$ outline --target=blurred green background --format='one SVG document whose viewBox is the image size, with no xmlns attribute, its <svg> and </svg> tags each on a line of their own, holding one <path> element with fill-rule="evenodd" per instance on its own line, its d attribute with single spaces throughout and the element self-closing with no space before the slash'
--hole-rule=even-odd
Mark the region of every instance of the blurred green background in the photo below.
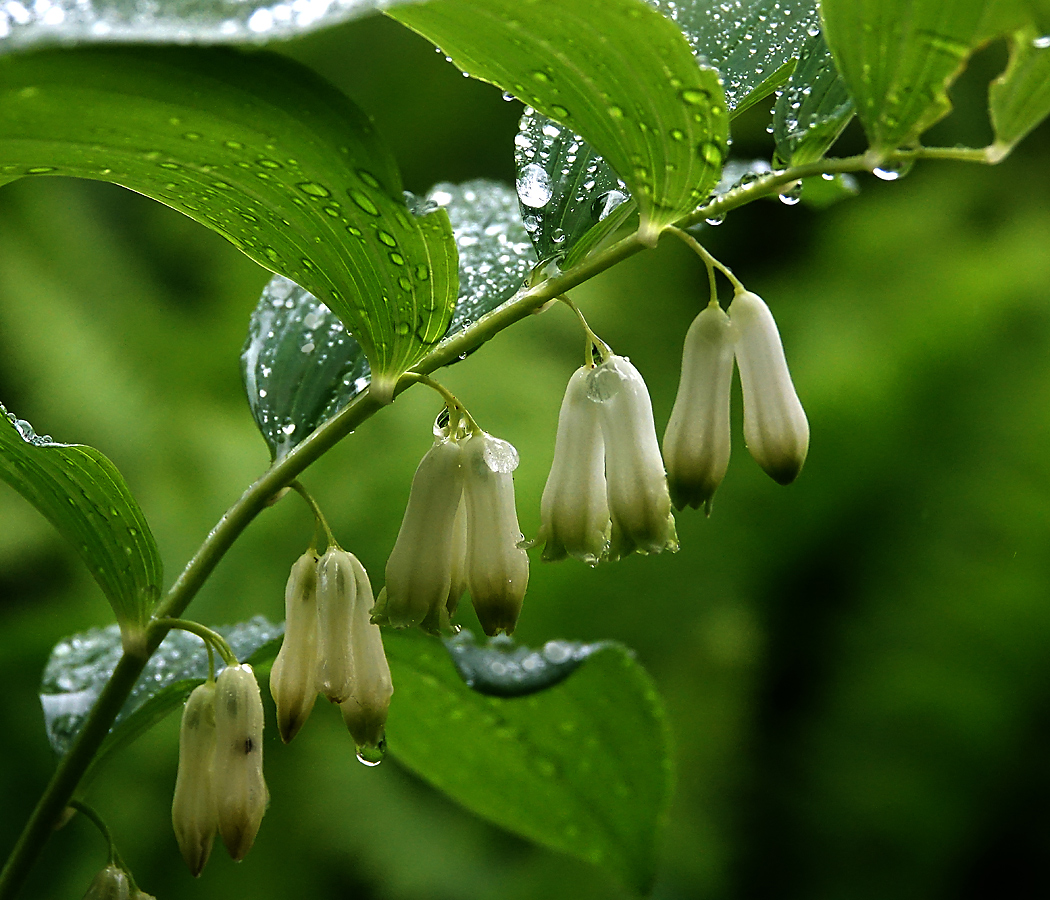
<svg viewBox="0 0 1050 900">
<path fill-rule="evenodd" d="M 573 563 L 535 564 L 518 636 L 525 641 L 614 638 L 633 646 L 664 694 L 675 738 L 678 784 L 662 851 L 657 898 L 954 898 L 1050 896 L 1050 766 L 1050 130 L 1043 126 L 998 168 L 928 163 L 892 186 L 865 177 L 860 197 L 823 212 L 762 202 L 735 213 L 704 239 L 774 309 L 812 429 L 811 455 L 797 484 L 779 489 L 746 455 L 734 400 L 734 457 L 710 520 L 690 511 L 677 517 L 682 551 L 591 570 Z M 266 274 L 205 229 L 154 203 L 109 185 L 36 178 L 0 190 L 0 400 L 42 432 L 100 447 L 121 468 L 151 522 L 172 579 L 222 512 L 268 463 L 239 386 L 238 352 Z M 254 851 L 236 866 L 218 848 L 199 883 L 186 874 L 169 827 L 178 724 L 173 718 L 136 744 L 95 782 L 88 797 L 107 819 L 142 886 L 159 897 L 325 897 L 412 900 L 619 897 L 619 889 L 590 867 L 531 846 L 467 813 L 390 761 L 374 770 L 358 765 L 339 718 L 321 707 L 290 749 L 267 732 L 267 774 L 273 800 Z M 378 120 L 413 190 L 479 176 L 513 180 L 511 148 L 520 106 L 455 71 L 427 44 L 385 19 L 370 19 L 278 47 L 335 80 Z M 53 767 L 35 695 L 49 648 L 62 636 L 110 621 L 108 607 L 80 561 L 26 502 L 0 487 L 0 671 L 5 738 L 0 743 L 0 847 L 9 848 Z M 580 334 L 569 312 L 556 308 L 503 334 L 443 377 L 485 428 L 519 447 L 518 504 L 523 531 L 535 534 L 561 394 L 580 354 Z M 431 393 L 412 390 L 305 474 L 340 538 L 379 580 L 437 407 Z M 704 270 L 685 248 L 669 240 L 575 292 L 593 327 L 646 375 L 661 431 L 674 401 L 683 332 L 707 298 Z M 289 499 L 263 515 L 223 562 L 190 611 L 208 624 L 281 613 L 284 580 L 312 530 L 303 505 Z M 79 820 L 54 836 L 23 897 L 77 898 L 105 859 L 98 834 Z M 956 91 L 959 111 L 930 135 L 931 144 L 986 141 L 985 90 L 1006 55 L 999 46 L 982 53 Z M 736 125 L 734 152 L 742 157 L 770 155 L 765 106 Z M 860 147 L 854 125 L 844 149 Z"/>
</svg>

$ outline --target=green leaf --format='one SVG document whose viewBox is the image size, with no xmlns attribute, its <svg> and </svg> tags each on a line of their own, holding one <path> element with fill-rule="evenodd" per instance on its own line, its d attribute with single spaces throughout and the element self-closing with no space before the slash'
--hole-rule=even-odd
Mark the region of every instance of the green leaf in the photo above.
<svg viewBox="0 0 1050 900">
<path fill-rule="evenodd" d="M 999 152 L 1003 155 L 1050 114 L 1050 36 L 1044 36 L 1032 27 L 1013 34 L 1010 59 L 1006 72 L 992 82 L 989 92 L 990 110 Z"/>
<path fill-rule="evenodd" d="M 417 219 L 406 208 L 396 165 L 365 115 L 343 95 L 298 64 L 272 54 L 245 55 L 225 50 L 123 48 L 55 51 L 0 59 L 0 176 L 70 175 L 118 183 L 167 204 L 220 234 L 261 265 L 302 285 L 336 312 L 366 350 L 380 395 L 387 396 L 399 374 L 421 358 L 445 333 L 457 289 L 455 248 L 448 219 L 442 211 Z"/>
<path fill-rule="evenodd" d="M 37 436 L 28 422 L 15 418 L 0 403 L 0 476 L 47 518 L 80 555 L 111 604 L 119 624 L 129 637 L 147 622 L 161 591 L 162 563 L 150 527 L 125 482 L 113 463 L 99 451 L 83 445 L 57 443 L 49 436 Z"/>
<path fill-rule="evenodd" d="M 813 0 L 736 0 L 732 4 L 707 0 L 646 0 L 681 27 L 697 59 L 720 71 L 729 110 L 737 115 L 770 94 L 786 81 L 805 40 L 817 32 L 818 23 L 817 3 Z"/>
<path fill-rule="evenodd" d="M 242 376 L 253 416 L 274 457 L 280 458 L 321 424 L 338 413 L 369 384 L 370 370 L 362 348 L 327 307 L 307 291 L 282 276 L 275 276 L 265 289 L 251 318 L 248 335 L 241 357 Z M 509 186 L 477 179 L 460 185 L 438 184 L 421 201 L 411 200 L 421 212 L 441 207 L 448 214 L 459 249 L 459 295 L 446 338 L 502 304 L 518 290 L 536 262 L 517 208 L 515 195 Z"/>
<path fill-rule="evenodd" d="M 506 698 L 526 696 L 549 688 L 563 681 L 594 653 L 611 645 L 607 642 L 588 644 L 565 641 L 549 641 L 539 651 L 518 645 L 506 635 L 499 635 L 488 640 L 485 645 L 479 646 L 472 631 L 462 630 L 456 636 L 442 640 L 459 676 L 468 687 L 481 694 Z"/>
<path fill-rule="evenodd" d="M 649 677 L 624 648 L 613 644 L 593 653 L 572 677 L 542 693 L 511 699 L 483 696 L 466 688 L 439 643 L 417 633 L 385 634 L 395 691 L 387 729 L 389 751 L 403 764 L 477 814 L 542 845 L 591 862 L 642 894 L 651 888 L 655 866 L 656 841 L 669 798 L 671 774 L 667 729 L 661 704 Z"/>
<path fill-rule="evenodd" d="M 40 692 L 46 731 L 51 747 L 60 755 L 68 750 L 121 657 L 120 634 L 114 626 L 76 635 L 55 645 L 45 669 Z M 201 639 L 184 631 L 174 629 L 166 637 L 143 671 L 92 765 L 93 769 L 179 706 L 196 686 L 204 681 L 208 672 L 208 654 Z M 263 668 L 275 658 L 283 632 L 283 625 L 274 625 L 258 615 L 247 622 L 215 629 L 225 637 L 239 660 Z"/>
<path fill-rule="evenodd" d="M 47 3 L 7 4 L 7 9 L 0 5 L 0 53 L 31 46 L 60 44 L 113 42 L 156 43 L 210 43 L 257 42 L 304 33 L 370 14 L 380 8 L 387 8 L 397 0 L 337 0 L 325 3 L 295 3 L 275 4 L 269 0 L 149 0 L 51 0 Z"/>
<path fill-rule="evenodd" d="M 975 44 L 986 35 L 985 3 L 980 0 L 822 0 L 824 34 L 875 153 L 915 145 L 922 133 L 952 109 L 946 90 L 962 70 Z"/>
<path fill-rule="evenodd" d="M 391 15 L 439 46 L 461 70 L 509 91 L 540 112 L 583 136 L 623 179 L 639 204 L 642 238 L 654 242 L 662 228 L 696 207 L 717 181 L 727 151 L 728 116 L 717 72 L 698 66 L 678 28 L 638 0 L 431 0 L 398 8 Z"/>
<path fill-rule="evenodd" d="M 818 33 L 806 41 L 797 64 L 784 90 L 778 98 L 774 110 L 774 134 L 777 162 L 784 166 L 803 165 L 823 157 L 853 116 L 853 104 L 822 35 Z"/>
<path fill-rule="evenodd" d="M 637 208 L 626 185 L 600 156 L 582 138 L 528 107 L 521 120 L 515 142 L 518 199 L 525 226 L 541 260 L 568 256 L 586 235 L 591 235 L 586 247 L 593 246 L 627 219 Z M 582 255 L 578 249 L 574 256 Z"/>
</svg>

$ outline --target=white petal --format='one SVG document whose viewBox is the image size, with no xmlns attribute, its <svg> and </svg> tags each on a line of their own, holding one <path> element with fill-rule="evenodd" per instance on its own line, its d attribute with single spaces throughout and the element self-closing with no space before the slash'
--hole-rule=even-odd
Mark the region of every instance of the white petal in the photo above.
<svg viewBox="0 0 1050 900">
<path fill-rule="evenodd" d="M 543 559 L 556 560 L 571 555 L 593 565 L 601 559 L 607 548 L 610 523 L 605 472 L 605 453 L 599 418 L 599 405 L 589 395 L 589 368 L 581 367 L 570 378 L 560 410 L 553 464 L 541 499 L 541 528 L 537 541 L 546 543 Z"/>
<path fill-rule="evenodd" d="M 183 857 L 194 877 L 199 875 L 208 859 L 218 826 L 217 813 L 213 788 L 213 770 L 216 741 L 215 718 L 215 682 L 207 682 L 194 689 L 187 700 L 183 713 L 180 730 L 178 770 L 172 808 L 173 828 Z"/>
<path fill-rule="evenodd" d="M 251 667 L 246 664 L 226 667 L 216 679 L 215 709 L 215 758 L 213 776 L 219 832 L 232 858 L 238 861 L 245 856 L 253 843 L 265 811 L 269 798 L 262 771 L 263 753 L 263 709 L 258 685 Z"/>
<path fill-rule="evenodd" d="M 449 440 L 439 440 L 423 458 L 414 476 L 407 509 L 396 542 L 386 565 L 386 584 L 373 612 L 373 620 L 378 623 L 402 627 L 420 624 L 425 618 L 447 602 L 451 583 L 455 516 L 463 493 L 462 452 L 459 444 Z"/>
<path fill-rule="evenodd" d="M 517 464 L 517 453 L 511 445 L 487 434 L 470 436 L 462 442 L 464 458 L 464 498 L 467 515 L 467 581 L 475 611 L 486 634 L 511 633 L 515 627 L 528 581 L 528 556 L 518 545 L 522 538 L 516 514 L 512 473 Z"/>
<path fill-rule="evenodd" d="M 678 547 L 671 507 L 648 391 L 639 372 L 625 357 L 613 356 L 588 374 L 590 397 L 599 403 L 599 419 L 604 439 L 609 506 L 612 524 L 609 558 L 614 560 L 632 552 L 653 553 Z"/>
<path fill-rule="evenodd" d="M 724 477 L 730 457 L 730 395 L 734 357 L 734 331 L 729 318 L 716 303 L 699 313 L 691 325 L 685 339 L 680 383 L 663 442 L 663 455 L 667 468 L 670 493 L 676 507 L 680 509 L 688 505 L 696 508 L 709 502 Z"/>
<path fill-rule="evenodd" d="M 350 624 L 351 631 L 352 665 L 349 696 L 340 704 L 343 718 L 358 747 L 377 747 L 382 742 L 384 729 L 393 689 L 389 668 L 383 646 L 380 628 L 372 623 L 370 617 L 373 604 L 373 595 L 366 571 L 356 557 L 349 555 L 357 586 L 355 603 Z"/>
<path fill-rule="evenodd" d="M 285 595 L 285 636 L 280 650 L 271 670 L 269 681 L 271 694 L 276 704 L 278 725 L 283 740 L 287 743 L 294 737 L 311 712 L 317 695 L 315 683 L 317 664 L 317 572 L 318 559 L 311 549 L 297 560 L 293 566 L 287 583 Z"/>
<path fill-rule="evenodd" d="M 739 292 L 729 306 L 729 316 L 737 332 L 736 358 L 739 369 L 744 403 L 744 435 L 749 451 L 761 467 L 779 484 L 788 484 L 798 476 L 806 457 L 809 440 L 808 422 L 791 380 L 780 337 L 772 315 L 763 300 L 752 292 Z"/>
<path fill-rule="evenodd" d="M 341 702 L 350 694 L 352 670 L 351 628 L 357 597 L 357 582 L 352 555 L 337 547 L 332 547 L 319 561 L 317 569 L 317 614 L 318 626 L 316 678 L 316 691 L 322 693 L 333 702 Z"/>
</svg>

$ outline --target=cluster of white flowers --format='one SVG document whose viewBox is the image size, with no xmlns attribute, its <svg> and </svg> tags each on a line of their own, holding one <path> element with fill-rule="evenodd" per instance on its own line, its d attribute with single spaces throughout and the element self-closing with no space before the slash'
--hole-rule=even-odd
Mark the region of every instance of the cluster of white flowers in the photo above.
<svg viewBox="0 0 1050 900">
<path fill-rule="evenodd" d="M 809 426 L 789 373 L 780 336 L 770 310 L 758 295 L 738 288 L 727 314 L 714 301 L 696 317 L 686 336 L 680 385 L 663 443 L 671 496 L 677 508 L 710 506 L 711 499 L 727 470 L 730 447 L 730 391 L 734 361 L 739 370 L 743 397 L 745 442 L 753 458 L 778 484 L 790 484 L 800 473 L 808 450 Z"/>
<path fill-rule="evenodd" d="M 639 372 L 626 357 L 609 355 L 600 365 L 580 367 L 570 379 L 560 412 L 553 465 L 541 499 L 541 528 L 536 542 L 545 544 L 543 559 L 556 560 L 570 555 L 591 564 L 620 558 L 632 552 L 653 553 L 678 548 L 673 515 L 648 392 Z"/>
<path fill-rule="evenodd" d="M 519 457 L 513 446 L 474 427 L 464 427 L 458 417 L 446 426 L 435 427 L 435 442 L 416 469 L 404 518 L 386 567 L 386 585 L 379 595 L 371 621 L 397 627 L 418 626 L 435 633 L 447 628 L 464 592 L 468 591 L 485 634 L 513 633 L 529 578 L 529 564 L 515 510 L 513 476 Z"/>
<path fill-rule="evenodd" d="M 263 710 L 258 684 L 249 665 L 232 665 L 224 669 L 215 681 L 210 680 L 193 691 L 187 701 L 181 722 L 178 770 L 172 810 L 173 827 L 184 859 L 193 875 L 199 875 L 207 861 L 217 831 L 234 861 L 242 859 L 252 847 L 270 797 L 263 776 Z"/>
<path fill-rule="evenodd" d="M 379 628 L 369 621 L 374 603 L 371 586 L 365 569 L 355 556 L 334 545 L 320 559 L 311 548 L 293 565 L 285 593 L 286 621 L 284 642 L 271 670 L 270 689 L 276 705 L 279 731 L 284 742 L 290 742 L 309 716 L 319 692 L 340 706 L 343 718 L 360 752 L 380 748 L 393 688 Z"/>
</svg>

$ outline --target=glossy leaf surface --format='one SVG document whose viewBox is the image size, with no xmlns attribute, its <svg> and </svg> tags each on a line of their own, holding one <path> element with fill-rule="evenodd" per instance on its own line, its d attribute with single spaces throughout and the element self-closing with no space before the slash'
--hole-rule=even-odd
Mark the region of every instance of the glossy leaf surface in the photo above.
<svg viewBox="0 0 1050 900">
<path fill-rule="evenodd" d="M 593 653 L 570 678 L 542 693 L 509 699 L 484 696 L 469 689 L 461 680 L 440 644 L 419 633 L 402 632 L 385 642 L 396 689 L 387 728 L 389 750 L 403 764 L 477 814 L 545 846 L 594 863 L 640 893 L 649 890 L 654 875 L 656 841 L 670 791 L 670 760 L 664 713 L 649 677 L 624 648 L 613 644 Z"/>
<path fill-rule="evenodd" d="M 261 265 L 304 286 L 336 312 L 362 344 L 385 389 L 445 333 L 456 291 L 455 249 L 447 217 L 440 211 L 418 220 L 405 207 L 397 167 L 366 116 L 343 95 L 298 64 L 271 54 L 246 55 L 224 50 L 112 48 L 41 53 L 0 59 L 0 174 L 4 176 L 70 175 L 117 183 L 154 198 L 216 231 Z"/>
<path fill-rule="evenodd" d="M 110 602 L 121 626 L 135 626 L 145 624 L 161 592 L 162 564 L 150 527 L 124 480 L 112 462 L 99 451 L 87 446 L 54 442 L 50 436 L 38 436 L 28 422 L 15 418 L 0 404 L 0 477 L 26 498 L 76 549 Z"/>
<path fill-rule="evenodd" d="M 1013 146 L 1050 114 L 1050 36 L 1044 36 L 1031 27 L 1013 34 L 1010 60 L 1007 70 L 992 83 L 989 92 L 990 110 L 997 142 L 1005 149 Z"/>
<path fill-rule="evenodd" d="M 120 636 L 115 626 L 104 629 L 94 629 L 62 641 L 53 648 L 42 679 L 40 696 L 48 739 L 56 753 L 66 753 L 121 656 Z M 96 759 L 95 766 L 116 749 L 128 743 L 180 705 L 194 687 L 207 678 L 208 654 L 201 639 L 184 631 L 170 631 L 139 678 Z M 267 665 L 276 655 L 284 629 L 258 616 L 246 622 L 216 629 L 225 637 L 240 661 L 259 666 Z"/>
<path fill-rule="evenodd" d="M 697 65 L 680 31 L 666 19 L 635 0 L 492 0 L 480 4 L 469 0 L 434 0 L 398 8 L 392 15 L 436 44 L 466 73 L 502 87 L 547 116 L 583 136 L 627 184 L 638 203 L 643 236 L 654 240 L 660 229 L 695 207 L 717 181 L 727 151 L 728 117 L 717 73 Z"/>
<path fill-rule="evenodd" d="M 54 44 L 116 42 L 153 43 L 210 43 L 255 42 L 296 35 L 369 14 L 392 5 L 396 0 L 327 0 L 321 3 L 260 2 L 256 0 L 165 0 L 161 3 L 145 0 L 50 0 L 46 3 L 6 3 L 0 6 L 0 53 L 32 46 Z"/>
<path fill-rule="evenodd" d="M 347 333 L 340 320 L 312 294 L 282 276 L 275 276 L 265 289 L 251 318 L 249 332 L 241 357 L 242 376 L 253 416 L 274 457 L 281 457 L 319 425 L 336 414 L 369 384 L 370 368 L 358 341 Z M 535 263 L 535 256 L 520 218 L 513 189 L 494 181 L 476 180 L 459 185 L 437 184 L 423 199 L 410 198 L 419 212 L 441 208 L 448 214 L 458 248 L 460 293 L 446 336 L 454 334 L 504 302 L 518 290 Z"/>
<path fill-rule="evenodd" d="M 915 144 L 921 134 L 951 110 L 947 89 L 960 72 L 986 26 L 984 1 L 976 0 L 823 0 L 821 7 L 824 24 L 824 34 L 875 152 Z"/>
<path fill-rule="evenodd" d="M 852 102 L 822 35 L 818 34 L 806 41 L 797 64 L 774 108 L 774 136 L 777 160 L 786 165 L 800 165 L 820 159 L 839 136 L 854 114 Z"/>
</svg>

